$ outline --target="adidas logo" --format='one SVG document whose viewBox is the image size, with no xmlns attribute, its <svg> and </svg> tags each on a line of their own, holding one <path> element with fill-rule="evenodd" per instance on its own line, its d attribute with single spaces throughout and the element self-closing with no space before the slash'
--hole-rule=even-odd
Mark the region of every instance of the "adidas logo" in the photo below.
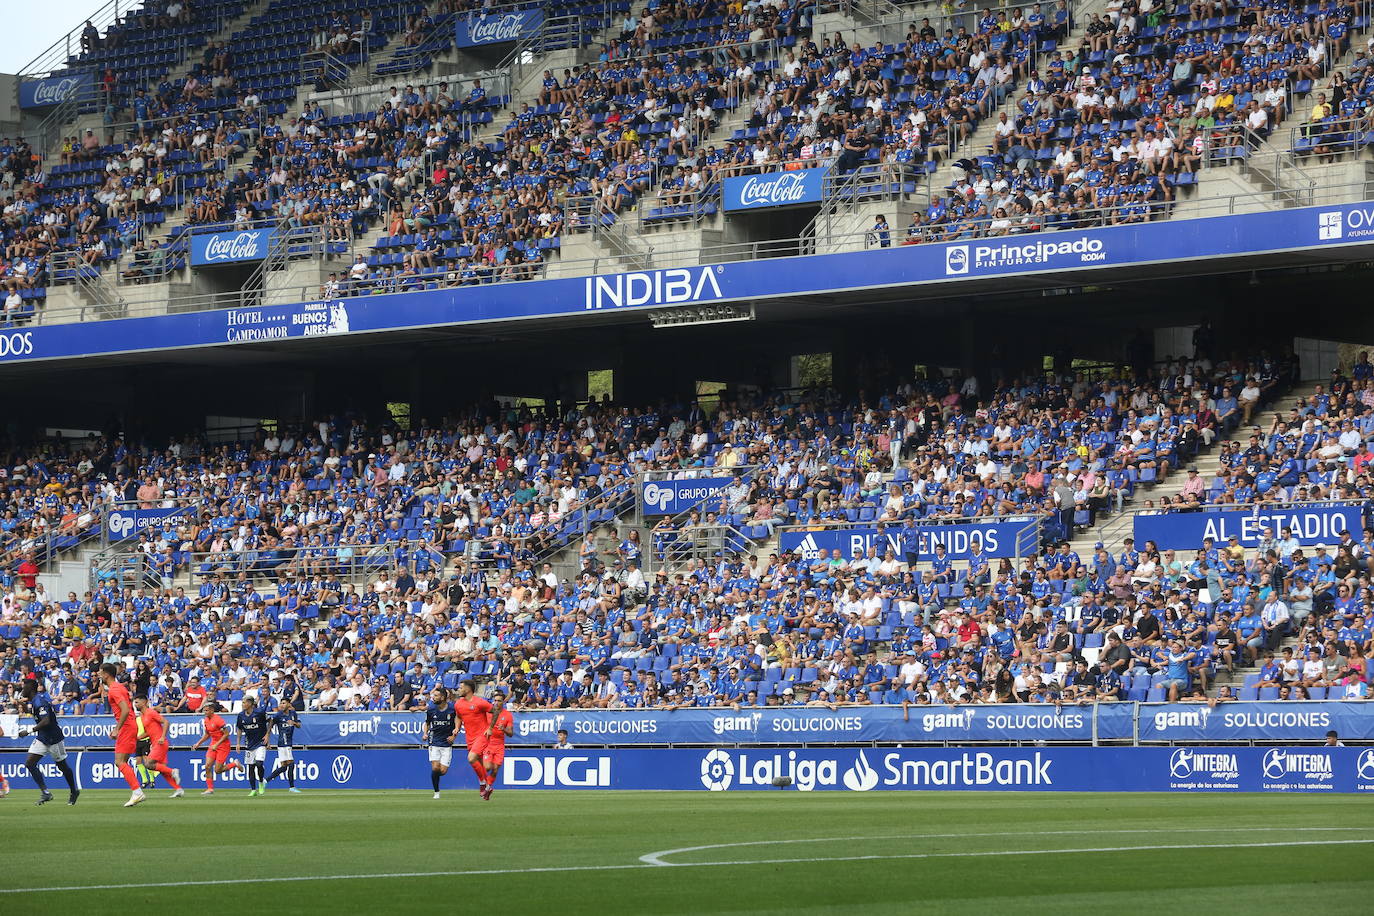
<svg viewBox="0 0 1374 916">
<path fill-rule="evenodd" d="M 809 534 L 797 545 L 796 549 L 802 558 L 809 560 L 817 558 L 820 550 L 814 535 Z"/>
</svg>

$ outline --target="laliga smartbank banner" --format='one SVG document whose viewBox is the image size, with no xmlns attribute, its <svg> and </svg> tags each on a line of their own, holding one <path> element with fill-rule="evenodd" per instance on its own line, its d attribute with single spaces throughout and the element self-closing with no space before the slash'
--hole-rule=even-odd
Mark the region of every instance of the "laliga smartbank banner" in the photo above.
<svg viewBox="0 0 1374 916">
<path fill-rule="evenodd" d="M 785 780 L 787 791 L 896 791 L 900 790 L 1118 792 L 1374 792 L 1374 748 L 1287 747 L 1208 747 L 1094 748 L 1090 747 L 988 748 L 628 748 L 613 750 L 508 748 L 497 786 L 508 790 L 595 789 L 723 792 L 778 791 L 774 781 Z M 430 792 L 428 754 L 421 749 L 373 749 L 297 749 L 297 785 L 306 788 L 357 789 L 412 789 Z M 126 788 L 109 752 L 83 751 L 72 755 L 82 788 Z M 192 787 L 204 785 L 204 755 L 177 750 L 169 758 Z M 20 752 L 0 753 L 0 770 L 15 789 L 33 789 Z M 446 779 L 447 788 L 470 788 L 474 778 L 456 768 Z M 217 778 L 217 785 L 231 788 L 246 783 L 240 770 Z M 56 767 L 44 763 L 48 784 L 64 787 Z"/>
</svg>

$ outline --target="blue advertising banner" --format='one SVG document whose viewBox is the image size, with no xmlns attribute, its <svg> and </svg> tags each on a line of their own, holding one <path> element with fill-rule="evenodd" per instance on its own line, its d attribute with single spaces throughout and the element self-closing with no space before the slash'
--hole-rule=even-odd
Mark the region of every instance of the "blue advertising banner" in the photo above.
<svg viewBox="0 0 1374 916">
<path fill-rule="evenodd" d="M 568 730 L 570 743 L 581 746 L 700 744 L 711 745 L 848 744 L 895 742 L 1084 742 L 1133 739 L 1138 708 L 1140 742 L 1270 742 L 1319 741 L 1330 729 L 1351 740 L 1374 740 L 1374 705 L 1343 701 L 1234 702 L 1217 705 L 1108 703 L 1062 707 L 1016 704 L 964 706 L 914 706 L 905 712 L 899 706 L 721 708 L 618 710 L 515 710 L 511 746 L 552 745 L 559 730 Z M 418 746 L 423 742 L 423 714 L 402 712 L 302 713 L 295 743 L 303 747 Z M 69 748 L 109 748 L 109 717 L 72 716 L 61 719 Z M 171 747 L 189 748 L 202 734 L 198 715 L 168 715 Z M 0 750 L 26 749 L 29 740 L 14 737 L 21 723 L 16 716 L 0 716 Z"/>
<path fill-rule="evenodd" d="M 1151 264 L 1374 243 L 1374 202 L 1330 208 L 1309 208 L 1036 234 L 1002 242 L 917 245 L 822 255 L 488 285 L 207 312 L 193 312 L 95 322 L 50 325 L 0 332 L 0 362 L 58 359 L 109 353 L 127 353 L 287 339 L 329 333 L 368 333 L 619 310 L 705 304 L 890 287 L 954 287 L 966 279 L 1047 273 L 1061 274 L 1113 266 Z"/>
<path fill-rule="evenodd" d="M 1237 536 L 1242 547 L 1253 548 L 1259 544 L 1264 528 L 1269 528 L 1273 537 L 1278 538 L 1286 528 L 1303 547 L 1324 543 L 1334 548 L 1342 532 L 1349 531 L 1358 541 L 1364 528 L 1364 514 L 1361 507 L 1349 505 L 1282 507 L 1193 512 L 1166 512 L 1152 515 L 1140 514 L 1134 518 L 1133 533 L 1137 546 L 1153 540 L 1160 549 L 1195 550 L 1202 548 L 1204 538 L 1212 538 L 1217 546 L 1223 546 L 1231 535 Z"/>
<path fill-rule="evenodd" d="M 1225 703 L 1214 707 L 1196 704 L 1142 704 L 1140 708 L 1139 740 L 1143 742 L 1163 741 L 1174 742 L 1260 741 L 1264 742 L 1319 739 L 1333 729 L 1343 738 L 1358 740 L 1374 740 L 1374 710 L 1368 709 L 1364 703 L 1344 701 L 1313 701 L 1309 702 L 1261 702 Z"/>
<path fill-rule="evenodd" d="M 185 511 L 183 508 L 165 508 L 110 511 L 106 518 L 107 536 L 110 541 L 115 542 L 137 537 L 146 528 L 156 525 Z"/>
<path fill-rule="evenodd" d="M 610 746 L 614 745 L 848 743 L 913 741 L 1008 742 L 1038 740 L 1091 742 L 1094 734 L 1093 720 L 1096 715 L 1099 739 L 1131 737 L 1132 703 L 1090 707 L 1002 705 L 956 707 L 913 707 L 907 715 L 897 706 L 842 707 L 835 711 L 816 707 L 612 710 L 516 710 L 511 746 L 552 745 L 559 730 L 567 730 L 572 744 Z M 368 713 L 303 713 L 294 740 L 303 747 L 418 746 L 423 740 L 423 717 L 421 713 L 376 712 Z M 109 717 L 65 717 L 61 721 L 70 748 L 108 747 Z M 189 747 L 201 736 L 200 718 L 192 715 L 168 715 L 168 734 L 172 748 Z M 27 739 L 0 738 L 0 750 L 27 747 Z M 12 736 L 18 727 L 8 727 L 0 720 L 0 731 Z"/>
<path fill-rule="evenodd" d="M 661 480 L 644 483 L 641 492 L 645 515 L 675 515 L 689 510 L 716 497 L 734 481 L 734 477 L 713 477 L 682 480 Z"/>
<path fill-rule="evenodd" d="M 694 749 L 514 750 L 508 752 L 496 786 L 501 789 L 592 789 L 726 792 L 745 790 L 777 791 L 774 779 L 785 778 L 788 791 L 833 791 L 914 790 L 1150 792 L 1229 791 L 1374 792 L 1374 748 L 1280 747 L 1095 748 L 1087 747 L 1007 748 L 801 748 L 796 746 L 772 749 L 698 748 Z M 412 789 L 430 791 L 428 757 L 422 750 L 353 749 L 296 751 L 296 784 L 305 789 Z M 109 752 L 87 751 L 70 755 L 81 789 L 125 788 Z M 204 785 L 204 754 L 174 751 L 168 763 L 180 769 L 189 789 Z M 0 769 L 16 791 L 35 789 L 19 753 L 2 753 Z M 476 779 L 462 766 L 445 775 L 442 788 L 474 789 Z M 241 788 L 248 782 L 240 769 L 216 778 L 217 788 Z M 44 763 L 45 780 L 60 793 L 66 786 L 55 766 Z M 280 778 L 271 787 L 286 786 Z"/>
<path fill-rule="evenodd" d="M 267 258 L 275 232 L 269 227 L 249 230 L 227 231 L 192 235 L 190 246 L 191 266 L 219 265 L 260 261 Z"/>
<path fill-rule="evenodd" d="M 727 211 L 734 211 L 805 204 L 819 204 L 823 197 L 824 179 L 829 169 L 820 167 L 755 175 L 730 177 L 725 179 L 723 190 L 723 208 Z"/>
<path fill-rule="evenodd" d="M 42 108 L 58 105 L 70 98 L 82 98 L 94 96 L 94 74 L 91 70 L 46 77 L 38 80 L 22 80 L 19 84 L 19 106 L 24 109 Z"/>
<path fill-rule="evenodd" d="M 991 559 L 1015 556 L 1017 536 L 1034 518 L 1030 516 L 1014 516 L 987 522 L 919 525 L 918 557 L 926 558 L 934 556 L 936 545 L 943 545 L 950 560 L 967 560 L 975 544 L 979 546 L 983 555 Z M 869 547 L 876 547 L 879 557 L 890 547 L 899 558 L 903 556 L 903 526 L 888 526 L 883 530 L 873 527 L 843 527 L 815 530 L 784 530 L 780 532 L 779 548 L 784 551 L 799 551 L 805 559 L 815 559 L 822 549 L 849 558 L 856 554 L 865 555 Z M 1038 547 L 1038 536 L 1027 540 L 1028 545 Z"/>
<path fill-rule="evenodd" d="M 536 32 L 542 23 L 544 14 L 541 8 L 521 11 L 486 15 L 473 14 L 459 17 L 456 22 L 455 45 L 460 48 L 515 42 Z"/>
</svg>

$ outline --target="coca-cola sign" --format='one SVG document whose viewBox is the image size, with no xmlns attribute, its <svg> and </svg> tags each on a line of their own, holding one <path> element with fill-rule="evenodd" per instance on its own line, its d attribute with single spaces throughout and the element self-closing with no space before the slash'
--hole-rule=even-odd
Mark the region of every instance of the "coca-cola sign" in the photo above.
<svg viewBox="0 0 1374 916">
<path fill-rule="evenodd" d="M 62 75 L 21 82 L 19 89 L 19 99 L 21 108 L 36 108 L 56 106 L 70 99 L 83 99 L 91 96 L 94 85 L 92 75 L 87 72 L 69 72 Z"/>
<path fill-rule="evenodd" d="M 203 266 L 258 261 L 266 258 L 272 241 L 272 230 L 264 229 L 218 232 L 192 236 L 191 259 L 192 266 Z"/>
<path fill-rule="evenodd" d="M 544 17 L 541 9 L 485 15 L 476 15 L 460 18 L 457 23 L 455 40 L 458 48 L 494 44 L 515 42 L 536 32 Z"/>
<path fill-rule="evenodd" d="M 724 190 L 724 205 L 726 210 L 735 210 L 788 206 L 820 202 L 823 197 L 825 169 L 820 167 L 800 170 L 727 178 Z"/>
</svg>

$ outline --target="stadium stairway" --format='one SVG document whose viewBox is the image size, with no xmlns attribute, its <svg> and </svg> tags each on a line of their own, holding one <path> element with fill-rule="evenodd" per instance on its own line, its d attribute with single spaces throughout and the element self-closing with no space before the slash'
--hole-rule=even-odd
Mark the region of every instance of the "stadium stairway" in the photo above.
<svg viewBox="0 0 1374 916">
<path fill-rule="evenodd" d="M 596 60 L 596 51 L 618 31 L 618 26 L 613 24 L 591 35 L 588 43 L 579 49 L 556 49 L 538 54 L 530 62 L 523 64 L 519 81 L 512 86 L 505 106 L 493 111 L 493 120 L 486 131 L 473 135 L 473 142 L 493 142 L 501 139 L 502 130 L 516 114 L 523 103 L 535 104 L 542 87 L 543 70 L 549 69 L 561 75 L 561 70 Z M 409 83 L 431 85 L 442 80 L 466 80 L 480 78 L 489 81 L 487 76 L 464 72 L 465 58 L 461 51 L 452 47 L 433 56 L 429 68 L 408 74 L 396 74 L 378 79 L 377 87 Z M 366 234 L 354 240 L 353 250 L 367 254 L 389 232 L 384 220 L 380 222 Z M 598 256 L 595 249 L 581 250 L 573 242 L 573 253 L 563 254 L 556 250 L 547 268 L 549 278 L 560 276 L 557 265 L 560 259 L 578 261 Z M 392 44 L 375 56 L 375 60 L 386 60 L 403 36 L 398 33 Z M 312 100 L 317 95 L 305 89 L 299 97 Z M 565 235 L 561 243 L 565 246 L 578 236 Z M 319 98 L 328 99 L 331 93 L 319 93 Z M 578 276 L 587 272 L 583 269 L 578 269 Z M 344 111 L 330 111 L 341 115 Z"/>
<path fill-rule="evenodd" d="M 228 42 L 234 33 L 248 26 L 254 16 L 260 14 L 270 0 L 244 0 L 244 9 L 238 17 L 225 21 L 220 31 L 207 36 L 207 44 L 219 41 Z M 88 128 L 108 140 L 102 112 L 97 111 L 83 114 L 71 122 L 71 132 L 81 136 Z M 189 73 L 197 61 L 189 55 L 169 72 L 167 79 L 171 81 L 181 81 Z M 58 163 L 58 158 L 54 155 L 44 162 L 45 170 Z M 201 51 L 203 47 L 192 50 Z M 129 87 L 132 95 L 132 89 L 138 87 Z"/>
<path fill-rule="evenodd" d="M 961 149 L 953 150 L 941 163 L 930 184 L 932 192 L 947 189 L 954 184 L 953 162 L 961 158 L 975 158 L 989 154 L 992 149 L 999 114 L 1004 111 L 1013 119 L 1015 106 L 1024 93 L 1025 80 L 1018 82 L 1018 89 L 1006 97 L 1001 105 L 992 111 L 975 128 Z M 1087 27 L 1093 15 L 1105 12 L 1108 4 L 1105 0 L 1087 0 L 1077 6 L 1075 14 L 1075 27 L 1058 46 L 1062 48 L 1076 49 L 1085 37 Z"/>
<path fill-rule="evenodd" d="M 42 580 L 45 587 L 52 594 L 65 597 L 67 592 L 74 592 L 78 595 L 84 595 L 91 587 L 91 570 L 93 558 L 103 550 L 97 538 L 93 543 L 84 544 L 72 553 L 61 555 L 56 563 L 44 570 Z"/>
<path fill-rule="evenodd" d="M 1164 498 L 1178 495 L 1187 481 L 1186 468 L 1177 470 L 1143 494 L 1138 494 L 1135 504 L 1125 512 L 1113 514 L 1104 522 L 1089 528 L 1082 528 L 1070 542 L 1070 548 L 1086 561 L 1094 555 L 1096 543 L 1100 542 L 1115 556 L 1124 549 L 1124 538 L 1132 536 L 1134 516 L 1143 508 L 1147 509 L 1146 500 L 1157 504 Z M 1204 482 L 1210 484 L 1219 466 L 1220 443 L 1243 437 L 1244 428 L 1237 428 L 1228 437 L 1215 439 L 1212 447 L 1201 451 L 1189 465 L 1197 467 Z M 1319 382 L 1300 382 L 1292 392 L 1286 393 L 1256 412 L 1256 419 L 1271 417 L 1275 412 L 1286 413 Z"/>
<path fill-rule="evenodd" d="M 1196 182 L 1190 193 L 1177 195 L 1171 214 L 1172 218 L 1192 218 L 1232 212 L 1253 212 L 1284 209 L 1285 201 L 1277 195 L 1270 197 L 1263 193 L 1274 190 L 1273 184 L 1266 177 L 1269 173 L 1262 173 L 1245 163 L 1205 163 L 1197 173 Z M 1227 198 L 1235 198 L 1233 207 L 1229 207 L 1224 211 L 1218 209 L 1218 201 Z"/>
<path fill-rule="evenodd" d="M 1369 184 L 1370 175 L 1363 169 L 1339 168 L 1355 162 L 1369 165 L 1374 149 L 1366 145 L 1353 156 L 1349 153 L 1335 157 L 1335 163 L 1323 163 L 1294 149 L 1295 129 L 1307 120 L 1318 93 L 1330 94 L 1330 78 L 1337 71 L 1352 75 L 1356 63 L 1369 58 L 1366 41 L 1369 31 L 1367 19 L 1363 16 L 1351 31 L 1350 49 L 1329 67 L 1322 79 L 1305 81 L 1288 94 L 1290 108 L 1285 121 L 1239 162 L 1240 170 L 1258 190 L 1275 192 L 1275 201 L 1263 203 L 1247 201 L 1235 208 L 1236 213 L 1299 206 L 1317 202 L 1297 193 L 1310 186 L 1319 194 L 1324 189 L 1346 189 L 1340 199 L 1348 199 L 1352 187 L 1363 185 L 1362 199 L 1374 197 L 1374 187 Z M 1194 198 L 1204 197 L 1200 185 Z M 1357 28 L 1362 19 L 1366 28 Z"/>
<path fill-rule="evenodd" d="M 159 303 L 171 295 L 178 284 L 172 276 L 161 281 L 144 283 L 133 298 L 143 302 L 146 307 L 132 309 L 130 316 L 160 312 Z M 47 295 L 47 309 L 66 311 L 95 304 L 85 297 L 76 283 L 49 284 Z M 270 0 L 245 0 L 244 9 L 238 17 L 225 21 L 221 30 L 207 37 L 207 42 L 228 41 L 235 33 L 247 27 L 254 16 L 259 14 Z M 150 242 L 155 239 L 166 246 L 173 234 L 186 223 L 185 207 L 167 211 L 162 224 L 145 224 L 144 239 Z M 114 139 L 107 131 L 101 112 L 81 114 L 64 129 L 64 134 L 82 136 L 88 128 L 108 142 Z M 131 255 L 125 251 L 120 259 L 103 270 L 102 279 L 111 286 L 119 284 L 122 271 L 127 268 Z M 169 80 L 182 80 L 189 74 L 196 61 L 187 56 L 168 76 Z M 45 174 L 51 174 L 53 167 L 60 164 L 60 147 L 54 143 L 54 148 L 43 160 L 42 166 Z M 294 102 L 287 114 L 293 119 L 297 112 Z"/>
</svg>

